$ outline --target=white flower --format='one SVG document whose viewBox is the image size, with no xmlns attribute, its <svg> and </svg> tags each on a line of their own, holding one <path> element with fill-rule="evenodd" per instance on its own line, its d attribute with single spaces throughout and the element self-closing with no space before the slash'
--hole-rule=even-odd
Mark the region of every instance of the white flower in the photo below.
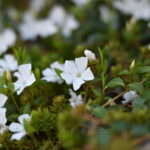
<svg viewBox="0 0 150 150">
<path fill-rule="evenodd" d="M 60 63 L 56 61 L 51 64 L 51 68 L 56 69 L 58 69 L 62 71 L 64 70 L 64 64 L 60 64 Z"/>
<path fill-rule="evenodd" d="M 9 29 L 7 29 L 3 31 L 4 32 L 0 34 L 0 54 L 2 54 L 7 51 L 7 49 L 14 45 L 14 44 L 16 40 L 16 36 L 13 30 Z"/>
<path fill-rule="evenodd" d="M 100 16 L 101 20 L 105 22 L 103 23 L 111 24 L 112 27 L 115 28 L 117 27 L 117 17 L 118 17 L 116 13 L 108 7 L 104 5 L 101 5 L 99 8 Z"/>
<path fill-rule="evenodd" d="M 7 128 L 6 124 L 7 120 L 6 115 L 6 108 L 3 107 L 7 100 L 7 96 L 3 95 L 5 94 L 0 94 L 0 134 L 2 134 Z"/>
<path fill-rule="evenodd" d="M 4 75 L 3 74 L 3 72 L 8 71 L 15 71 L 17 69 L 18 65 L 17 61 L 14 57 L 13 55 L 8 54 L 4 56 L 4 59 L 0 59 L 0 76 Z"/>
<path fill-rule="evenodd" d="M 20 115 L 18 118 L 19 123 L 15 122 L 11 123 L 9 127 L 9 129 L 11 132 L 15 132 L 14 133 L 11 138 L 13 140 L 19 140 L 27 134 L 24 128 L 24 120 L 30 121 L 30 117 L 29 114 L 22 114 L 24 115 Z"/>
<path fill-rule="evenodd" d="M 24 89 L 25 88 L 33 84 L 35 81 L 36 80 L 34 75 L 31 70 L 32 69 L 31 64 L 22 64 L 24 65 L 20 65 L 18 68 L 18 72 L 16 72 L 15 71 L 14 76 L 18 78 L 18 80 L 14 83 L 15 91 L 17 91 L 18 96 L 20 93 L 21 95 L 21 93 Z"/>
<path fill-rule="evenodd" d="M 148 0 L 128 0 L 118 1 L 118 0 L 114 2 L 114 6 L 118 9 L 127 14 L 130 14 L 137 19 L 141 19 L 148 20 L 150 19 L 150 1 Z"/>
<path fill-rule="evenodd" d="M 56 62 L 52 63 L 50 67 L 52 68 L 48 68 L 44 70 L 43 71 L 42 73 L 44 77 L 41 79 L 48 81 L 49 82 L 60 83 L 60 85 L 63 81 L 58 75 L 55 70 L 55 69 L 59 69 L 61 71 L 65 70 L 64 69 L 64 65 L 62 64 L 57 63 L 59 62 Z"/>
<path fill-rule="evenodd" d="M 96 57 L 94 53 L 89 50 L 85 50 L 84 52 L 85 56 L 89 59 L 87 60 L 96 60 Z"/>
<path fill-rule="evenodd" d="M 130 91 L 128 92 L 123 95 L 124 101 L 121 103 L 125 104 L 130 102 L 139 96 L 137 94 L 135 91 Z"/>
<path fill-rule="evenodd" d="M 39 36 L 44 38 L 54 34 L 57 32 L 57 28 L 55 26 L 50 20 L 46 19 L 44 19 L 37 21 L 37 22 L 36 26 L 37 24 L 37 33 Z"/>
<path fill-rule="evenodd" d="M 69 88 L 69 93 L 71 97 L 72 98 L 69 98 L 70 105 L 73 107 L 75 107 L 79 105 L 84 103 L 82 97 L 82 95 L 78 95 L 70 89 Z"/>
<path fill-rule="evenodd" d="M 79 27 L 79 23 L 78 22 L 73 15 L 67 13 L 64 8 L 58 5 L 57 5 L 53 8 L 52 9 L 49 14 L 49 18 L 51 21 L 52 22 L 56 25 L 57 28 L 61 30 L 62 34 L 67 37 L 71 35 L 72 31 L 78 28 Z"/>
<path fill-rule="evenodd" d="M 56 7 L 55 5 L 49 13 L 49 18 L 56 26 L 61 27 L 64 23 L 65 18 L 66 16 L 66 12 L 64 8 L 62 6 L 56 5 Z"/>
<path fill-rule="evenodd" d="M 79 57 L 81 58 L 76 58 L 75 61 L 65 61 L 64 67 L 64 71 L 61 75 L 64 80 L 65 80 L 67 84 L 73 84 L 73 88 L 74 90 L 78 90 L 81 86 L 81 85 L 85 83 L 85 81 L 89 81 L 94 79 L 94 76 L 90 68 L 87 68 L 88 63 L 88 59 L 85 57 Z"/>
<path fill-rule="evenodd" d="M 53 23 L 48 19 L 44 19 L 38 20 L 34 19 L 32 15 L 28 13 L 25 13 L 24 16 L 24 21 L 19 27 L 19 31 L 21 36 L 23 40 L 33 40 L 37 38 L 38 36 L 42 37 L 46 38 L 45 37 L 55 34 L 57 31 L 57 29 Z"/>
<path fill-rule="evenodd" d="M 63 35 L 67 37 L 71 35 L 72 31 L 78 28 L 79 27 L 79 23 L 78 22 L 75 18 L 75 17 L 71 15 L 67 15 L 66 18 L 64 25 L 62 29 L 62 31 Z"/>
</svg>

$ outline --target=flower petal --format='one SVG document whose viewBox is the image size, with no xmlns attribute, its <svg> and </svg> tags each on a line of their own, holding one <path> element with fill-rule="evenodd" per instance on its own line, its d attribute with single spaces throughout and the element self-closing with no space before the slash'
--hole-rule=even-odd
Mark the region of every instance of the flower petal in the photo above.
<svg viewBox="0 0 150 150">
<path fill-rule="evenodd" d="M 35 77 L 33 73 L 32 72 L 28 78 L 26 85 L 26 87 L 31 85 L 36 81 Z"/>
<path fill-rule="evenodd" d="M 1 125 L 5 125 L 7 121 L 6 114 L 6 108 L 0 108 L 0 123 Z"/>
<path fill-rule="evenodd" d="M 85 70 L 82 75 L 82 79 L 86 81 L 89 81 L 94 79 L 94 76 L 90 68 L 89 68 Z"/>
<path fill-rule="evenodd" d="M 69 60 L 65 61 L 65 65 L 64 68 L 65 66 L 64 71 L 70 74 L 76 74 L 77 73 L 77 69 L 76 65 L 74 61 L 67 61 Z"/>
<path fill-rule="evenodd" d="M 18 123 L 14 123 L 16 122 L 12 123 L 11 123 L 9 127 L 9 130 L 12 132 L 20 132 L 24 131 L 24 129 L 23 125 L 22 125 Z"/>
<path fill-rule="evenodd" d="M 0 107 L 3 107 L 6 102 L 8 97 L 6 95 L 2 94 L 0 94 Z"/>
<path fill-rule="evenodd" d="M 31 64 L 23 64 L 18 67 L 19 72 L 20 72 L 25 75 L 26 75 L 26 72 L 28 74 L 31 70 L 32 67 Z"/>
<path fill-rule="evenodd" d="M 16 133 L 11 136 L 11 140 L 19 140 L 24 136 L 27 134 L 24 132 L 18 132 L 20 133 Z"/>
<path fill-rule="evenodd" d="M 76 57 L 75 62 L 79 71 L 82 72 L 86 69 L 88 64 L 88 60 L 87 57 L 79 57 L 81 58 L 77 58 Z"/>
<path fill-rule="evenodd" d="M 67 84 L 71 84 L 73 81 L 75 77 L 74 76 L 64 72 L 62 74 L 61 72 L 61 77 L 65 80 Z"/>
<path fill-rule="evenodd" d="M 55 68 L 60 70 L 63 71 L 64 69 L 64 65 L 59 63 L 59 62 L 56 61 L 51 64 L 51 68 L 55 69 Z"/>
<path fill-rule="evenodd" d="M 24 115 L 20 115 L 18 118 L 19 122 L 22 124 L 23 124 L 23 121 L 26 120 L 30 120 L 30 118 L 31 118 L 29 114 L 22 114 Z"/>
<path fill-rule="evenodd" d="M 76 78 L 73 82 L 73 88 L 75 91 L 79 89 L 81 86 L 81 85 L 85 83 L 81 78 Z"/>
</svg>

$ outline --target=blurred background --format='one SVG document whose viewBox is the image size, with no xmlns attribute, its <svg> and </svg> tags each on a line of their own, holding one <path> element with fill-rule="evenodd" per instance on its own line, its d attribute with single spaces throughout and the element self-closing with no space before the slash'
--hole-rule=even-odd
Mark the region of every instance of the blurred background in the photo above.
<svg viewBox="0 0 150 150">
<path fill-rule="evenodd" d="M 0 0 L 0 55 L 7 51 L 10 52 L 21 47 L 27 49 L 29 53 L 34 53 L 36 65 L 43 68 L 49 63 L 55 60 L 62 59 L 61 61 L 82 55 L 85 48 L 91 49 L 96 51 L 98 47 L 107 48 L 109 49 L 111 57 L 116 59 L 112 62 L 120 67 L 121 67 L 121 63 L 125 67 L 130 62 L 125 60 L 131 60 L 137 56 L 140 60 L 141 55 L 146 55 L 148 57 L 147 53 L 150 48 L 150 30 L 149 26 L 150 18 L 150 0 L 77 0 L 12 0 Z M 38 64 L 36 56 L 39 56 L 39 54 L 48 56 L 49 61 L 45 59 L 46 63 Z"/>
</svg>

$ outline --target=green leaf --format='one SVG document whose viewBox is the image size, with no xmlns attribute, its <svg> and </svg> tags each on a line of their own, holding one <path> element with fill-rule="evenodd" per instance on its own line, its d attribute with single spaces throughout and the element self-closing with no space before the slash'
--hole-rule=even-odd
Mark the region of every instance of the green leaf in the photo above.
<svg viewBox="0 0 150 150">
<path fill-rule="evenodd" d="M 144 89 L 143 85 L 142 84 L 138 82 L 133 82 L 135 83 L 132 83 L 128 85 L 130 89 L 136 91 L 141 94 L 143 93 Z"/>
<path fill-rule="evenodd" d="M 131 132 L 134 136 L 138 137 L 136 136 L 142 136 L 148 133 L 149 131 L 148 127 L 145 125 L 134 125 L 131 130 Z"/>
<path fill-rule="evenodd" d="M 97 117 L 102 118 L 103 118 L 107 116 L 107 110 L 105 108 L 101 107 L 97 107 L 93 109 L 92 114 Z"/>
<path fill-rule="evenodd" d="M 132 103 L 133 111 L 140 109 L 143 109 L 147 106 L 144 104 L 146 100 L 140 97 L 139 97 L 135 99 L 134 99 Z"/>
<path fill-rule="evenodd" d="M 98 143 L 99 143 L 104 146 L 105 145 L 109 144 L 109 143 L 111 140 L 111 133 L 108 129 L 102 128 L 101 128 L 98 133 L 97 137 Z"/>
<path fill-rule="evenodd" d="M 150 73 L 150 66 L 143 66 L 139 67 L 136 69 L 136 73 Z"/>
<path fill-rule="evenodd" d="M 31 109 L 30 103 L 26 104 L 25 104 L 22 111 L 24 113 L 29 113 Z"/>
<path fill-rule="evenodd" d="M 109 82 L 107 83 L 106 88 L 111 88 L 115 87 L 120 86 L 124 87 L 124 83 L 122 79 L 120 78 L 115 78 L 113 79 Z"/>
<path fill-rule="evenodd" d="M 92 92 L 93 92 L 95 96 L 101 96 L 101 91 L 97 90 L 99 89 L 92 88 Z"/>
<path fill-rule="evenodd" d="M 128 75 L 129 73 L 129 71 L 128 70 L 124 70 L 120 72 L 119 71 L 119 75 Z"/>
</svg>

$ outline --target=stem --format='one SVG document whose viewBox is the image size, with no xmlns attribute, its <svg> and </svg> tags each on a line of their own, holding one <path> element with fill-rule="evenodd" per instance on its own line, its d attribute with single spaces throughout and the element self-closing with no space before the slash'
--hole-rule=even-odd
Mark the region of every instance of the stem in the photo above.
<svg viewBox="0 0 150 150">
<path fill-rule="evenodd" d="M 101 106 L 105 107 L 109 105 L 119 98 L 120 97 L 124 95 L 128 90 L 129 92 L 129 89 L 126 90 L 122 92 L 118 95 L 113 98 L 110 99 L 104 104 Z M 147 81 L 149 79 L 145 79 L 140 82 L 141 83 L 143 83 Z"/>
<path fill-rule="evenodd" d="M 109 105 L 119 98 L 120 97 L 124 95 L 127 91 L 123 91 L 123 92 L 113 98 L 108 100 L 104 105 L 103 103 L 103 107 L 105 107 Z"/>
<path fill-rule="evenodd" d="M 19 106 L 18 105 L 13 95 L 11 93 L 11 97 L 16 107 L 18 112 L 20 112 Z"/>
</svg>

